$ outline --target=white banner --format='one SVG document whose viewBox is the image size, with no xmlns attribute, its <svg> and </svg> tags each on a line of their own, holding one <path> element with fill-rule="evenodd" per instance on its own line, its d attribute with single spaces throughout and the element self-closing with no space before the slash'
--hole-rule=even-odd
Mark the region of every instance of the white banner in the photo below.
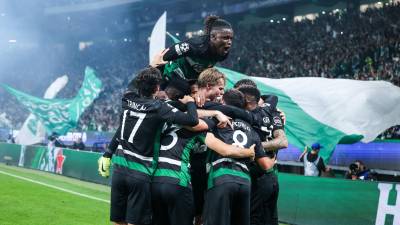
<svg viewBox="0 0 400 225">
<path fill-rule="evenodd" d="M 164 49 L 165 49 L 166 33 L 166 20 L 167 14 L 168 13 L 164 12 L 157 22 L 153 28 L 150 39 L 149 54 L 149 62 L 150 64 L 152 60 L 155 55 Z"/>
</svg>

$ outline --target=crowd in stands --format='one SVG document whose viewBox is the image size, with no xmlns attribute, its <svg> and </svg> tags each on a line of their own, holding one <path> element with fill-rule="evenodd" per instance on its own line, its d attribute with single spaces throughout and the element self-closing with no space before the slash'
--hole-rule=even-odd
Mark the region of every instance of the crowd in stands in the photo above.
<svg viewBox="0 0 400 225">
<path fill-rule="evenodd" d="M 223 66 L 239 71 L 252 76 L 264 76 L 273 78 L 304 77 L 312 76 L 332 78 L 341 78 L 363 80 L 386 80 L 400 87 L 400 5 L 391 5 L 378 9 L 371 9 L 363 13 L 346 12 L 321 14 L 315 21 L 306 20 L 294 23 L 288 19 L 279 23 L 262 23 L 250 26 L 240 25 L 234 28 L 235 32 L 234 45 L 228 59 L 223 62 Z M 103 90 L 100 95 L 81 117 L 77 130 L 114 131 L 118 126 L 121 94 L 134 73 L 148 64 L 148 47 L 147 40 L 127 42 L 108 42 L 101 45 L 95 43 L 82 51 L 72 51 L 64 50 L 62 62 L 52 69 L 53 78 L 62 74 L 68 74 L 70 79 L 68 86 L 61 92 L 59 97 L 72 98 L 80 87 L 83 79 L 84 67 L 88 65 L 95 69 L 103 83 Z M 5 112 L 15 129 L 19 129 L 29 113 L 21 105 L 15 103 L 16 99 L 7 94 L 0 88 L 0 103 L 3 107 L 0 112 Z M 399 138 L 400 127 L 396 126 L 383 133 L 382 138 Z M 38 96 L 44 94 L 32 90 L 21 82 L 14 82 L 16 88 Z M 24 69 L 25 77 L 34 76 L 39 71 Z M 21 73 L 20 70 L 13 73 Z M 45 89 L 44 84 L 41 90 Z"/>
<path fill-rule="evenodd" d="M 300 77 L 307 77 L 312 76 L 334 78 L 345 78 L 361 80 L 384 80 L 389 81 L 396 85 L 400 86 L 400 31 L 400 5 L 378 9 L 371 9 L 363 13 L 350 13 L 342 12 L 321 14 L 315 21 L 307 20 L 295 23 L 287 21 L 280 21 L 280 23 L 264 23 L 252 26 L 244 26 L 235 30 L 235 40 L 230 59 L 223 64 L 227 66 L 252 76 L 267 76 L 273 78 Z"/>
</svg>

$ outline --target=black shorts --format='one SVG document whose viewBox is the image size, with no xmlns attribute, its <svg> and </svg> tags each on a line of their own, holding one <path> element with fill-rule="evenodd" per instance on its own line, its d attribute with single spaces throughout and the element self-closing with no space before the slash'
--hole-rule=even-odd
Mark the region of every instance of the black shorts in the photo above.
<svg viewBox="0 0 400 225">
<path fill-rule="evenodd" d="M 279 186 L 277 177 L 272 171 L 271 173 L 265 174 L 258 178 L 252 179 L 251 196 L 251 208 L 250 219 L 251 225 L 278 225 L 278 217 L 277 204 L 279 192 Z"/>
<path fill-rule="evenodd" d="M 114 222 L 126 222 L 131 224 L 140 225 L 146 225 L 151 224 L 152 211 L 151 206 L 151 200 L 150 183 L 135 178 L 121 173 L 114 172 L 112 177 L 111 196 L 111 205 L 110 220 Z"/>
<path fill-rule="evenodd" d="M 191 178 L 195 209 L 195 215 L 198 216 L 202 215 L 203 212 L 204 200 L 205 193 L 207 189 L 207 179 L 206 164 L 207 152 L 202 152 L 204 153 L 200 153 L 192 154 L 190 161 L 191 169 Z"/>
<path fill-rule="evenodd" d="M 153 225 L 193 225 L 194 213 L 194 207 L 192 191 L 190 188 L 184 187 L 178 185 L 165 183 L 159 183 L 153 182 L 151 186 L 152 196 L 153 218 Z"/>
<path fill-rule="evenodd" d="M 204 220 L 204 225 L 250 225 L 250 186 L 242 184 L 234 183 L 225 183 L 215 186 L 207 191 L 203 218 Z"/>
</svg>

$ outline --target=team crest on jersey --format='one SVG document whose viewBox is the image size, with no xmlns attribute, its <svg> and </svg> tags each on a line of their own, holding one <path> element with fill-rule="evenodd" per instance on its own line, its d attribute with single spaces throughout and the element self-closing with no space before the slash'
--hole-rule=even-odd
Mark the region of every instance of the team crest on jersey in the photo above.
<svg viewBox="0 0 400 225">
<path fill-rule="evenodd" d="M 182 45 L 181 43 L 179 47 L 182 52 L 183 53 L 187 53 L 185 52 L 189 51 L 189 44 L 187 43 L 182 43 Z"/>
<path fill-rule="evenodd" d="M 270 123 L 270 121 L 269 117 L 263 117 L 263 123 L 268 124 Z"/>
<path fill-rule="evenodd" d="M 282 125 L 282 121 L 281 121 L 280 117 L 276 116 L 274 117 L 273 118 L 274 124 L 278 125 Z"/>
</svg>

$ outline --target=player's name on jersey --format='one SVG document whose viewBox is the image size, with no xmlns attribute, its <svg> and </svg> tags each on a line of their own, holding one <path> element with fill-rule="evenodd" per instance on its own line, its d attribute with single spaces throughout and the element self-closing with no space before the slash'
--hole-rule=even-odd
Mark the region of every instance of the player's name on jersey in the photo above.
<svg viewBox="0 0 400 225">
<path fill-rule="evenodd" d="M 146 109 L 148 108 L 143 105 L 139 103 L 133 102 L 135 101 L 127 100 L 128 107 L 132 108 L 138 111 L 143 111 L 148 110 Z"/>
<path fill-rule="evenodd" d="M 248 131 L 250 131 L 250 127 L 249 126 L 242 122 L 234 122 L 232 123 L 234 127 L 240 128 L 240 127 Z"/>
</svg>

